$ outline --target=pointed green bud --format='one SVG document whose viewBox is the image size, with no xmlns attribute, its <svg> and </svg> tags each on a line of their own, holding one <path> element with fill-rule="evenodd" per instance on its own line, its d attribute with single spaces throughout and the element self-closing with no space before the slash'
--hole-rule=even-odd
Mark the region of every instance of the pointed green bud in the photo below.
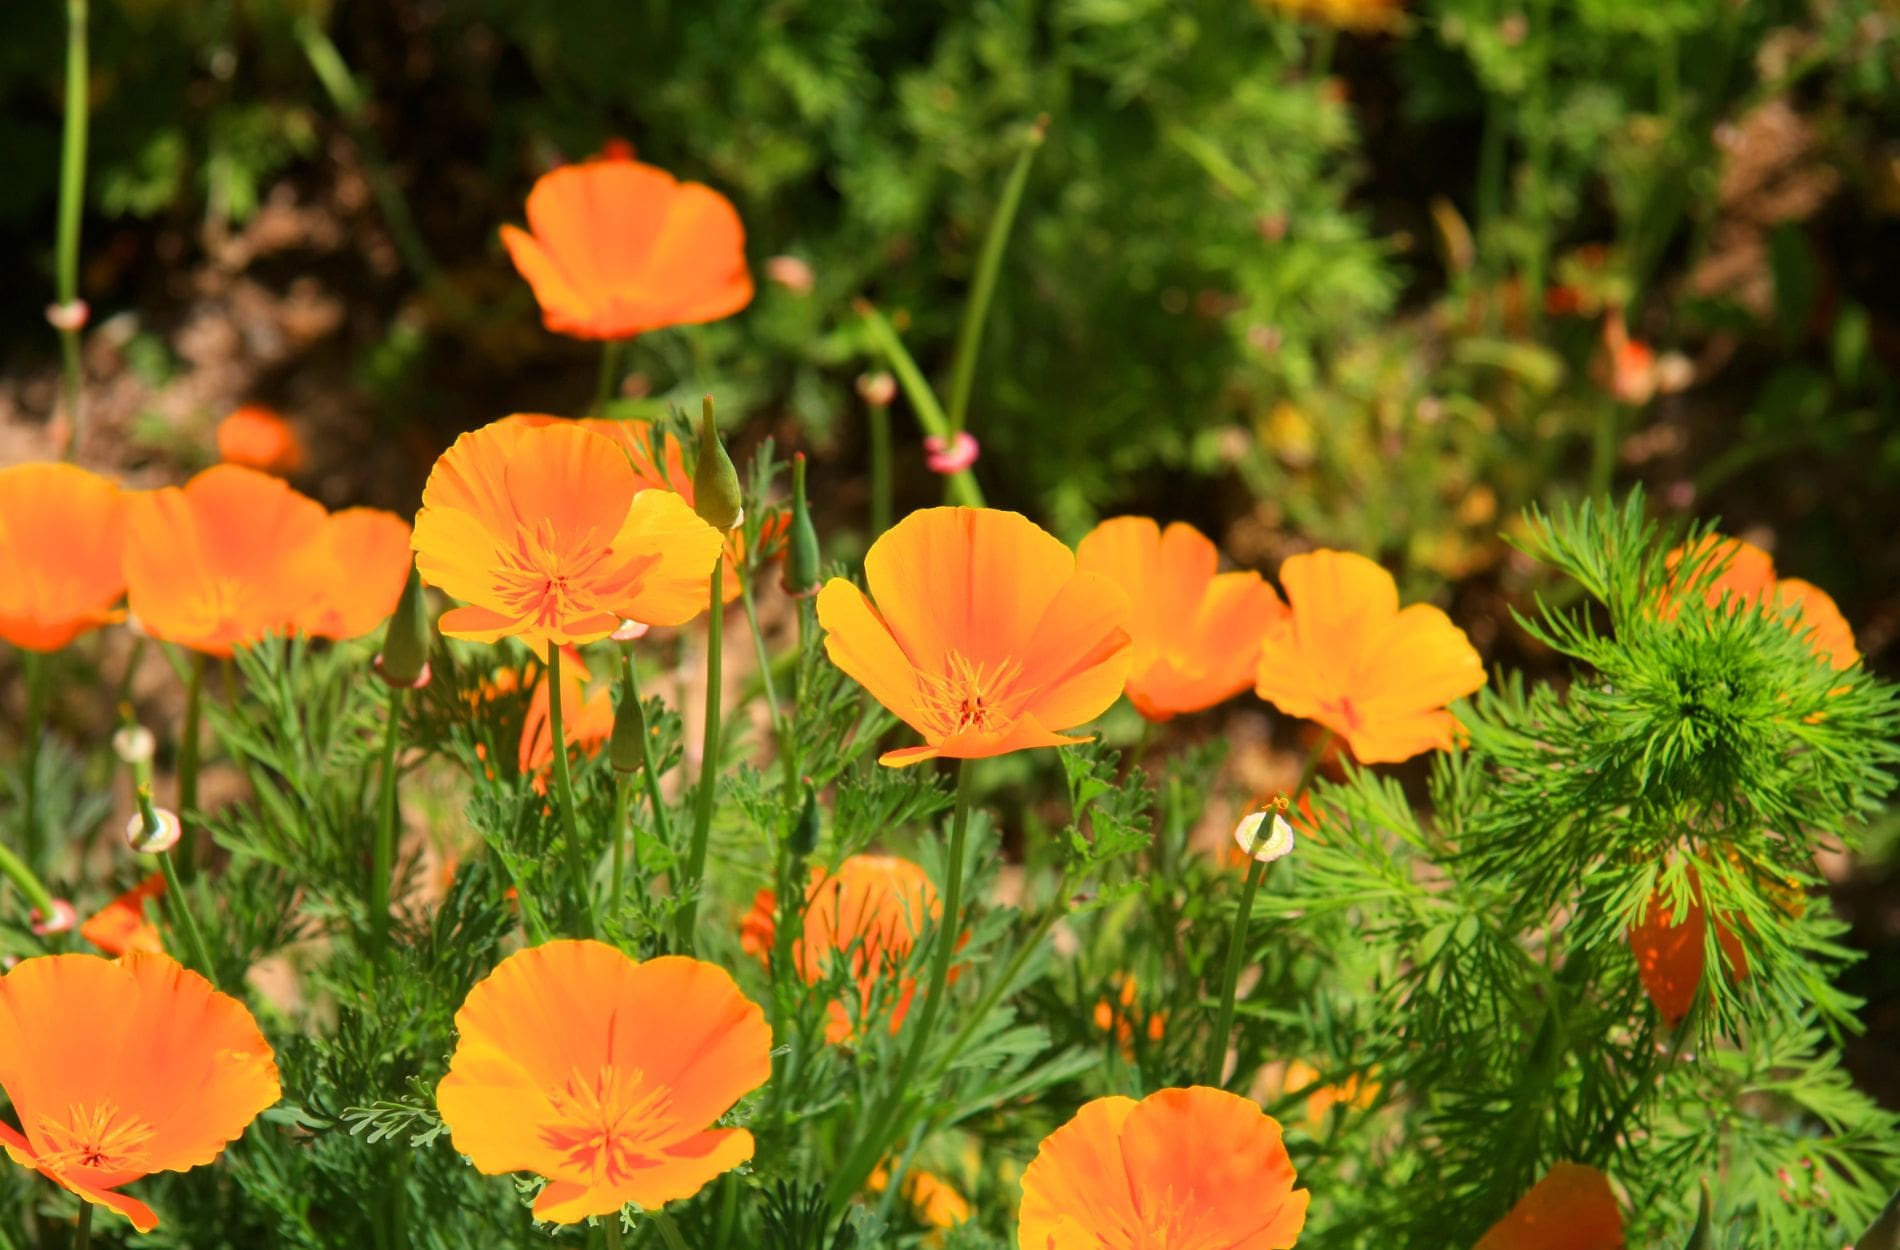
<svg viewBox="0 0 1900 1250">
<path fill-rule="evenodd" d="M 405 587 L 387 627 L 382 652 L 376 657 L 375 668 L 380 677 L 392 686 L 414 689 L 426 686 L 430 676 L 429 663 L 432 623 L 419 573 L 412 565 Z"/>
<path fill-rule="evenodd" d="M 722 532 L 736 528 L 743 521 L 743 503 L 739 477 L 719 438 L 714 415 L 714 403 L 710 394 L 703 400 L 703 412 L 697 462 L 694 474 L 695 509 L 700 517 Z"/>
<path fill-rule="evenodd" d="M 1712 1211 L 1712 1196 L 1708 1180 L 1705 1176 L 1700 1182 L 1700 1198 L 1697 1221 L 1683 1250 L 1712 1250 L 1712 1228 L 1713 1224 Z"/>
<path fill-rule="evenodd" d="M 628 668 L 623 669 L 609 749 L 610 764 L 618 772 L 635 773 L 643 766 L 645 737 L 647 732 L 643 709 Z"/>
<path fill-rule="evenodd" d="M 806 458 L 801 451 L 794 456 L 792 513 L 789 536 L 789 551 L 786 566 L 786 591 L 795 596 L 805 596 L 815 592 L 820 582 L 820 551 L 818 539 L 808 508 L 806 490 Z"/>
<path fill-rule="evenodd" d="M 800 862 L 810 857 L 815 850 L 821 834 L 821 819 L 815 791 L 810 778 L 803 780 L 804 797 L 802 809 L 793 833 L 790 849 L 794 862 Z"/>
</svg>

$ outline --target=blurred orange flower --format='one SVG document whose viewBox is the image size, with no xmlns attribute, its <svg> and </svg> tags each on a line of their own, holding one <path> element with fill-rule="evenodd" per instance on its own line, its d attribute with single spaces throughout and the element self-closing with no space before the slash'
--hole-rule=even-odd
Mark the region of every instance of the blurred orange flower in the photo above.
<svg viewBox="0 0 1900 1250">
<path fill-rule="evenodd" d="M 1212 1087 L 1160 1090 L 1139 1102 L 1125 1097 L 1101 1097 L 1082 1106 L 1073 1119 L 1046 1138 L 1023 1174 L 1017 1243 L 1025 1250 L 1090 1250 L 1102 1246 L 1192 1246 L 1199 1250 L 1283 1250 L 1294 1245 L 1304 1224 L 1310 1193 L 1294 1188 L 1295 1174 L 1283 1144 L 1280 1126 L 1250 1100 Z"/>
<path fill-rule="evenodd" d="M 443 634 L 481 642 L 514 635 L 545 656 L 549 644 L 586 643 L 608 636 L 627 618 L 651 625 L 681 625 L 705 607 L 706 588 L 722 537 L 674 492 L 642 488 L 622 449 L 590 430 L 567 424 L 540 426 L 504 420 L 464 435 L 438 460 L 425 487 L 412 541 L 422 579 L 469 605 L 448 610 L 438 622 Z"/>
<path fill-rule="evenodd" d="M 594 755 L 612 734 L 614 715 L 611 686 L 602 683 L 589 695 L 586 689 L 592 677 L 577 649 L 564 648 L 562 675 L 563 738 L 567 744 L 585 755 Z M 545 774 L 554 761 L 548 672 L 545 668 L 530 697 L 520 738 L 518 765 L 523 774 L 536 777 L 536 789 L 545 791 Z"/>
<path fill-rule="evenodd" d="M 58 651 L 85 630 L 122 618 L 114 606 L 124 592 L 123 556 L 128 499 L 111 480 L 64 463 L 29 463 L 0 468 L 0 639 L 36 651 Z"/>
<path fill-rule="evenodd" d="M 273 1053 L 246 1007 L 163 954 L 133 952 L 116 961 L 79 953 L 25 959 L 0 980 L 0 1081 L 21 1124 L 19 1131 L 0 1121 L 0 1142 L 15 1162 L 35 1169 L 87 1201 L 117 1211 L 146 1233 L 159 1223 L 151 1207 L 117 1190 L 154 1172 L 182 1171 L 209 1163 L 281 1094 Z"/>
<path fill-rule="evenodd" d="M 1261 7 L 1277 9 L 1292 17 L 1309 19 L 1340 28 L 1365 33 L 1389 32 L 1398 28 L 1405 0 L 1255 0 Z"/>
<path fill-rule="evenodd" d="M 301 472 L 307 462 L 307 450 L 293 425 L 273 409 L 255 404 L 241 406 L 221 421 L 216 432 L 217 450 L 222 461 L 285 477 Z"/>
<path fill-rule="evenodd" d="M 153 873 L 138 884 L 115 898 L 81 925 L 81 936 L 107 954 L 116 956 L 132 951 L 163 952 L 160 930 L 147 914 L 147 902 L 164 897 L 167 888 L 163 873 Z"/>
<path fill-rule="evenodd" d="M 1694 1004 L 1706 970 L 1707 951 L 1705 944 L 1708 921 L 1696 873 L 1689 869 L 1690 900 L 1680 921 L 1674 915 L 1666 892 L 1659 888 L 1650 895 L 1639 923 L 1630 930 L 1629 943 L 1645 990 L 1664 1021 L 1672 1028 L 1687 1016 Z M 1729 975 L 1737 981 L 1749 975 L 1746 951 L 1732 926 L 1718 921 L 1715 936 Z"/>
<path fill-rule="evenodd" d="M 1698 567 L 1718 566 L 1705 592 L 1705 601 L 1713 608 L 1727 601 L 1732 610 L 1762 606 L 1789 618 L 1791 627 L 1807 638 L 1813 653 L 1840 671 L 1853 666 L 1860 659 L 1851 627 L 1829 594 L 1803 579 L 1778 578 L 1769 553 L 1747 541 L 1708 534 L 1693 549 L 1696 555 L 1707 554 Z M 1669 553 L 1666 563 L 1673 572 L 1691 550 L 1679 547 Z M 1672 593 L 1683 588 L 1672 586 Z"/>
<path fill-rule="evenodd" d="M 447 1074 L 437 1087 L 437 1104 L 457 1149 L 488 1175 L 530 1171 L 549 1181 L 534 1203 L 535 1218 L 565 1224 L 616 1213 L 629 1201 L 649 1210 L 694 1195 L 708 1182 L 752 1157 L 754 1141 L 745 1129 L 716 1129 L 709 1126 L 770 1075 L 771 1034 L 760 1008 L 743 996 L 729 974 L 714 964 L 672 955 L 638 962 L 617 949 L 595 941 L 560 940 L 513 953 L 472 989 L 456 1017 L 459 1039 Z"/>
<path fill-rule="evenodd" d="M 267 473 L 235 465 L 219 465 L 195 475 L 185 486 L 132 495 L 125 560 L 130 611 L 148 635 L 215 656 L 229 656 L 235 648 L 296 627 L 313 609 L 332 576 L 323 538 L 328 517 L 323 507 Z"/>
<path fill-rule="evenodd" d="M 969 1221 L 972 1212 L 968 1200 L 950 1183 L 936 1174 L 920 1168 L 911 1167 L 905 1174 L 902 1191 L 921 1221 L 936 1232 L 926 1238 L 925 1245 L 944 1245 L 943 1231 Z M 871 1191 L 881 1193 L 889 1187 L 889 1169 L 881 1164 L 867 1179 L 866 1184 Z"/>
<path fill-rule="evenodd" d="M 375 630 L 393 614 L 407 579 L 412 560 L 410 525 L 392 512 L 370 508 L 350 508 L 328 516 L 318 543 L 323 569 L 316 598 L 299 624 L 311 636 L 339 639 L 358 638 Z"/>
<path fill-rule="evenodd" d="M 1019 750 L 1084 741 L 1059 732 L 1100 716 L 1118 697 L 1128 672 L 1128 596 L 1106 576 L 1078 571 L 1069 548 L 1018 513 L 990 509 L 944 507 L 915 512 L 874 541 L 864 561 L 870 598 L 843 578 L 830 580 L 818 597 L 817 610 L 831 660 L 925 738 L 925 745 L 886 752 L 880 762 L 897 767 L 932 758 L 982 758 Z"/>
<path fill-rule="evenodd" d="M 1306 1127 L 1311 1134 L 1318 1136 L 1326 1130 L 1329 1117 L 1336 1106 L 1361 1111 L 1373 1106 L 1381 1089 L 1380 1082 L 1353 1073 L 1337 1084 L 1320 1084 L 1322 1073 L 1310 1063 L 1295 1058 L 1287 1063 L 1280 1084 L 1280 1092 L 1297 1094 L 1306 1090 L 1304 1111 Z"/>
<path fill-rule="evenodd" d="M 1117 973 L 1111 978 L 1115 997 L 1099 999 L 1093 1013 L 1093 1022 L 1099 1031 L 1113 1036 L 1124 1056 L 1132 1058 L 1137 1026 L 1149 1042 L 1159 1042 L 1165 1035 L 1167 1012 L 1144 1013 L 1138 1005 L 1139 991 L 1137 979 L 1131 974 Z"/>
<path fill-rule="evenodd" d="M 1212 706 L 1248 688 L 1253 679 L 1260 637 L 1283 620 L 1287 610 L 1272 587 L 1253 572 L 1217 573 L 1219 556 L 1214 544 L 1192 526 L 1177 522 L 1164 529 L 1146 517 L 1120 517 L 1101 523 L 1079 543 L 1076 555 L 1078 571 L 1106 575 L 1127 593 L 1131 607 L 1128 623 L 1131 664 L 1125 692 L 1141 715 L 1155 723 Z"/>
<path fill-rule="evenodd" d="M 1480 688 L 1485 680 L 1482 662 L 1466 636 L 1439 608 L 1419 603 L 1401 610 L 1395 581 L 1378 563 L 1357 554 L 1324 550 L 1287 558 L 1280 577 L 1291 611 L 1286 625 L 1266 635 L 1259 658 L 1255 691 L 1288 715 L 1317 721 L 1343 738 L 1361 763 L 1400 762 L 1430 749 L 1451 749 L 1458 724 L 1445 705 Z"/>
<path fill-rule="evenodd" d="M 744 227 L 728 199 L 702 184 L 679 182 L 662 169 L 616 154 L 559 168 L 538 179 L 527 200 L 528 231 L 504 224 L 500 235 L 518 271 L 531 284 L 548 330 L 584 339 L 622 339 L 669 326 L 710 322 L 736 313 L 751 301 L 754 286 L 744 256 Z"/>
<path fill-rule="evenodd" d="M 1544 1175 L 1479 1242 L 1474 1250 L 1620 1250 L 1624 1243 L 1620 1214 L 1607 1177 L 1595 1168 L 1568 1162 L 1558 1162 Z"/>
</svg>

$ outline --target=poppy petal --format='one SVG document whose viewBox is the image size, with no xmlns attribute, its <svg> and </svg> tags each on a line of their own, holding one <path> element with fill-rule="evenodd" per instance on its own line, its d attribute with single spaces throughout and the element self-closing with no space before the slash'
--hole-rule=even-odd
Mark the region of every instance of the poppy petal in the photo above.
<svg viewBox="0 0 1900 1250">
<path fill-rule="evenodd" d="M 818 620 L 826 632 L 825 647 L 831 661 L 871 693 L 874 698 L 920 732 L 926 732 L 916 717 L 918 682 L 916 671 L 897 643 L 882 617 L 858 588 L 842 578 L 833 578 L 820 590 L 816 605 Z"/>
</svg>

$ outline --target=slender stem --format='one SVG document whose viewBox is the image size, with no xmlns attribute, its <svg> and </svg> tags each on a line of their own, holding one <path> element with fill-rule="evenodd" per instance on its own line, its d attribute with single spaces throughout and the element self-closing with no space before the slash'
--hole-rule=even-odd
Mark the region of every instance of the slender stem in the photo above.
<svg viewBox="0 0 1900 1250">
<path fill-rule="evenodd" d="M 1001 264 L 1034 159 L 1044 143 L 1047 125 L 1046 116 L 1033 126 L 1016 159 L 990 223 L 960 327 L 947 406 L 948 421 L 951 434 L 964 430 L 978 355 Z"/>
<path fill-rule="evenodd" d="M 630 835 L 633 800 L 632 779 L 623 773 L 616 777 L 616 820 L 611 851 L 610 882 L 608 901 L 610 914 L 618 907 L 624 889 L 626 848 Z"/>
<path fill-rule="evenodd" d="M 598 417 L 605 416 L 608 404 L 616 392 L 622 375 L 622 353 L 625 341 L 616 339 L 604 339 L 596 395 L 592 413 Z"/>
<path fill-rule="evenodd" d="M 49 920 L 53 913 L 54 903 L 49 893 L 32 869 L 4 844 L 0 844 L 0 872 L 13 882 L 43 920 Z"/>
<path fill-rule="evenodd" d="M 614 1212 L 605 1217 L 602 1225 L 604 1236 L 604 1240 L 607 1250 L 621 1250 L 624 1244 L 621 1228 L 621 1218 L 619 1212 Z"/>
<path fill-rule="evenodd" d="M 88 28 L 89 0 L 67 0 L 68 36 L 56 250 L 58 299 L 62 305 L 72 306 L 78 298 L 78 262 L 85 179 L 89 109 Z M 74 459 L 81 439 L 81 388 L 80 327 L 61 327 L 64 400 L 68 425 L 64 459 Z"/>
<path fill-rule="evenodd" d="M 217 981 L 216 965 L 212 961 L 207 943 L 189 903 L 172 853 L 167 852 L 159 855 L 166 886 L 166 910 L 174 928 L 182 931 L 193 958 L 204 975 L 215 985 Z"/>
<path fill-rule="evenodd" d="M 933 1078 L 940 1074 L 973 1037 L 989 1014 L 1007 992 L 1030 958 L 1039 948 L 1057 921 L 1067 912 L 1070 887 L 1065 878 L 1060 895 L 1047 908 L 1034 929 L 1019 946 L 1000 977 L 994 979 L 968 1015 L 962 1028 L 955 1036 L 933 1072 Z"/>
<path fill-rule="evenodd" d="M 656 1208 L 648 1212 L 649 1217 L 659 1229 L 663 1239 L 670 1250 L 687 1250 L 687 1244 L 670 1215 L 661 1208 Z"/>
<path fill-rule="evenodd" d="M 42 860 L 43 844 L 39 808 L 39 777 L 42 742 L 45 731 L 47 693 L 46 671 L 47 659 L 38 652 L 30 649 L 22 652 L 27 688 L 27 716 L 22 758 L 23 778 L 23 814 L 22 847 L 26 863 L 37 870 Z"/>
<path fill-rule="evenodd" d="M 202 714 L 202 696 L 206 657 L 202 652 L 192 651 L 186 676 L 187 699 L 178 758 L 177 790 L 181 837 L 176 853 L 183 861 L 183 874 L 190 877 L 195 869 L 195 842 Z"/>
<path fill-rule="evenodd" d="M 888 320 L 869 303 L 860 303 L 858 309 L 873 343 L 882 353 L 910 402 L 920 424 L 927 434 L 947 439 L 951 437 L 948 420 L 934 393 Z M 985 506 L 983 495 L 972 474 L 966 469 L 948 477 L 950 494 L 961 504 L 973 507 Z"/>
<path fill-rule="evenodd" d="M 876 537 L 889 529 L 892 521 L 891 432 L 889 404 L 872 404 L 869 409 L 871 496 L 870 524 L 872 536 Z"/>
<path fill-rule="evenodd" d="M 584 936 L 591 936 L 595 930 L 591 884 L 580 840 L 562 714 L 561 647 L 551 643 L 548 650 L 549 716 L 553 747 L 553 773 L 564 830 L 568 861 L 576 897 L 574 919 Z"/>
<path fill-rule="evenodd" d="M 74 1250 L 89 1250 L 93 1212 L 93 1202 L 82 1200 L 73 1243 Z"/>
<path fill-rule="evenodd" d="M 400 686 L 391 686 L 389 694 L 385 735 L 381 762 L 378 822 L 372 854 L 369 900 L 373 950 L 380 953 L 387 944 L 390 921 L 392 879 L 398 818 L 396 759 L 406 690 Z"/>
<path fill-rule="evenodd" d="M 1226 1063 L 1226 1052 L 1234 1015 L 1236 989 L 1245 949 L 1245 937 L 1255 896 L 1266 870 L 1266 862 L 1251 858 L 1230 938 L 1223 976 L 1220 1003 L 1213 1030 L 1210 1036 L 1207 1061 L 1204 1073 L 1206 1085 L 1221 1087 Z"/>
<path fill-rule="evenodd" d="M 671 850 L 671 837 L 666 805 L 660 790 L 652 749 L 652 735 L 650 731 L 642 735 L 641 742 L 642 773 L 657 837 Z M 623 669 L 631 698 L 641 698 L 631 645 L 622 649 Z"/>
<path fill-rule="evenodd" d="M 711 574 L 707 642 L 705 709 L 701 759 L 695 798 L 695 818 L 687 864 L 680 891 L 683 901 L 679 914 L 678 940 L 681 952 L 690 955 L 694 949 L 698 899 L 708 849 L 718 771 L 722 675 L 723 559 L 715 563 Z"/>
<path fill-rule="evenodd" d="M 945 1004 L 948 976 L 961 925 L 963 861 L 975 771 L 968 760 L 960 760 L 945 873 L 942 914 L 933 934 L 929 978 L 921 1000 L 921 1009 L 906 1025 L 911 1040 L 904 1053 L 887 1092 L 875 1112 L 864 1120 L 865 1132 L 841 1169 L 836 1172 L 827 1195 L 833 1210 L 839 1210 L 858 1191 L 895 1134 L 904 1128 L 899 1113 L 924 1053 L 935 1035 L 937 1021 Z"/>
<path fill-rule="evenodd" d="M 770 720 L 782 747 L 785 737 L 781 707 L 777 695 L 771 662 L 756 611 L 753 593 L 748 579 L 741 577 L 740 582 L 741 601 L 753 641 L 763 689 L 766 698 Z"/>
</svg>

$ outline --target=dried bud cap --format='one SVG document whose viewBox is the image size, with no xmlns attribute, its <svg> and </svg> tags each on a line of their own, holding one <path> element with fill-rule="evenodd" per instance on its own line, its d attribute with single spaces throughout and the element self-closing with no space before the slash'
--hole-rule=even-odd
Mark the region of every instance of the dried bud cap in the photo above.
<svg viewBox="0 0 1900 1250">
<path fill-rule="evenodd" d="M 976 439 L 967 431 L 959 431 L 949 441 L 940 436 L 927 436 L 924 441 L 927 465 L 932 471 L 941 475 L 950 475 L 969 469 L 977 460 L 980 449 Z"/>
<path fill-rule="evenodd" d="M 162 854 L 175 847 L 182 835 L 182 827 L 178 817 L 169 810 L 154 806 L 135 814 L 128 820 L 125 831 L 125 839 L 130 849 L 142 854 Z"/>
<path fill-rule="evenodd" d="M 650 629 L 649 625 L 630 619 L 623 619 L 619 627 L 609 635 L 611 640 L 619 642 L 626 642 L 636 640 L 644 636 Z"/>
<path fill-rule="evenodd" d="M 1262 863 L 1270 863 L 1291 853 L 1294 846 L 1294 829 L 1284 814 L 1288 805 L 1283 798 L 1243 817 L 1235 829 L 1235 840 L 1242 852 Z"/>
<path fill-rule="evenodd" d="M 430 673 L 428 661 L 432 623 L 418 571 L 412 566 L 400 600 L 386 630 L 383 649 L 374 662 L 375 671 L 386 683 L 399 688 L 418 689 L 428 684 Z"/>
<path fill-rule="evenodd" d="M 113 749 L 124 764 L 135 769 L 152 761 L 155 753 L 156 740 L 150 730 L 139 724 L 128 723 L 115 732 L 112 739 Z"/>
<path fill-rule="evenodd" d="M 718 436 L 712 396 L 704 397 L 698 457 L 694 475 L 695 509 L 699 516 L 716 529 L 727 532 L 743 522 L 742 492 L 738 475 Z"/>
<path fill-rule="evenodd" d="M 768 278 L 778 285 L 797 295 L 809 295 L 815 287 L 815 272 L 810 264 L 801 258 L 790 255 L 778 255 L 768 259 L 765 266 Z"/>
<path fill-rule="evenodd" d="M 859 395 L 868 404 L 875 407 L 887 407 L 894 401 L 897 391 L 896 381 L 889 372 L 879 371 L 860 375 L 856 384 Z"/>
<path fill-rule="evenodd" d="M 69 302 L 49 304 L 45 309 L 45 315 L 49 324 L 58 331 L 67 332 L 75 332 L 84 329 L 89 322 L 90 310 L 88 303 L 82 299 L 76 299 Z"/>
<path fill-rule="evenodd" d="M 789 540 L 789 555 L 786 566 L 786 590 L 794 596 L 806 596 L 815 592 L 821 579 L 820 568 L 821 559 L 819 542 L 808 508 L 806 489 L 806 458 L 802 452 L 795 455 L 793 463 L 793 493 Z"/>
<path fill-rule="evenodd" d="M 34 907 L 30 913 L 30 926 L 33 933 L 40 936 L 45 936 L 67 932 L 73 929 L 78 921 L 74 905 L 69 900 L 53 897 L 50 916 L 43 916 L 40 908 Z"/>
<path fill-rule="evenodd" d="M 799 818 L 793 834 L 790 850 L 795 862 L 809 858 L 816 848 L 821 834 L 821 819 L 814 786 L 810 779 L 806 777 L 803 782 L 804 798 Z"/>
<path fill-rule="evenodd" d="M 647 729 L 642 705 L 633 685 L 630 672 L 623 671 L 609 746 L 609 756 L 612 767 L 620 773 L 634 773 L 642 767 Z"/>
</svg>

